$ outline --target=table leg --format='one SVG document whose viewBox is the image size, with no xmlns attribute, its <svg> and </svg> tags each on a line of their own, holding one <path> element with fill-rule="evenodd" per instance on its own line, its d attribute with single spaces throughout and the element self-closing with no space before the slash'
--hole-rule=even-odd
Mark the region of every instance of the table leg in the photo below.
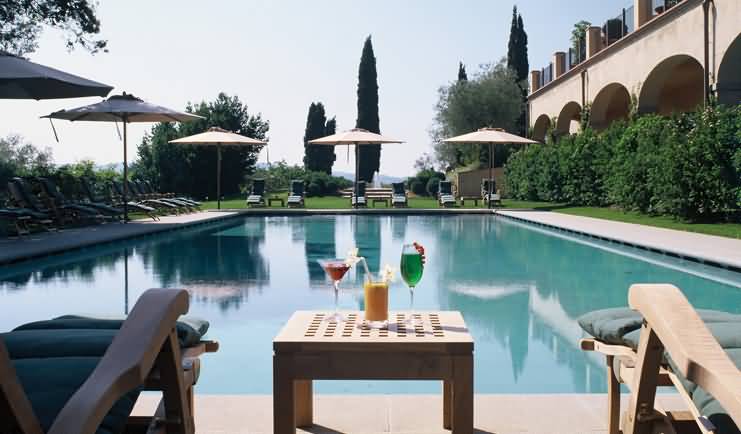
<svg viewBox="0 0 741 434">
<path fill-rule="evenodd" d="M 454 361 L 453 375 L 452 430 L 453 434 L 473 434 L 474 401 L 473 386 L 473 355 L 466 355 L 464 356 L 455 356 Z"/>
<path fill-rule="evenodd" d="M 308 427 L 313 425 L 313 389 L 312 380 L 294 380 L 295 411 L 296 419 L 296 426 L 301 427 Z"/>
<path fill-rule="evenodd" d="M 294 434 L 296 425 L 295 422 L 295 397 L 294 382 L 291 371 L 291 358 L 289 357 L 276 354 L 273 358 L 273 375 L 274 379 L 273 390 L 273 432 L 276 434 Z"/>
<path fill-rule="evenodd" d="M 450 380 L 443 380 L 443 428 L 448 430 L 452 428 L 451 419 L 451 404 L 453 391 L 452 384 Z"/>
</svg>

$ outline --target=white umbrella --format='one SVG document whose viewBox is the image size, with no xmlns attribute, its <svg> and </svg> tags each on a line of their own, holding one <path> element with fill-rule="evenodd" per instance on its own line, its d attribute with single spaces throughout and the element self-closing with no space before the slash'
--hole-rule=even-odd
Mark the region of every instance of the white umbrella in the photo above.
<svg viewBox="0 0 741 434">
<path fill-rule="evenodd" d="M 367 131 L 364 129 L 357 128 L 309 141 L 308 144 L 337 146 L 344 145 L 355 145 L 355 177 L 354 188 L 357 193 L 357 188 L 359 161 L 359 150 L 358 146 L 363 145 L 378 145 L 392 143 L 403 143 L 403 141 L 398 140 Z"/>
<path fill-rule="evenodd" d="M 124 162 L 124 180 L 123 185 L 124 221 L 128 221 L 128 209 L 127 204 L 128 186 L 127 179 L 128 175 L 127 168 L 127 124 L 131 122 L 182 122 L 203 119 L 203 117 L 188 113 L 178 111 L 148 103 L 139 98 L 125 92 L 121 95 L 115 95 L 98 103 L 67 110 L 61 110 L 42 117 L 78 121 L 123 122 Z"/>
<path fill-rule="evenodd" d="M 221 146 L 240 146 L 259 145 L 257 146 L 267 145 L 267 142 L 237 134 L 217 127 L 211 127 L 208 131 L 198 134 L 170 141 L 169 143 L 177 144 L 206 145 L 216 146 L 217 150 L 217 208 L 220 209 L 221 187 Z"/>
<path fill-rule="evenodd" d="M 482 128 L 477 131 L 446 139 L 442 141 L 446 143 L 471 144 L 489 144 L 489 180 L 492 180 L 493 152 L 493 145 L 498 144 L 520 144 L 524 145 L 538 143 L 538 142 L 509 133 L 500 128 Z M 488 194 L 491 198 L 492 190 L 492 182 L 488 182 Z M 489 199 L 488 206 L 492 203 Z"/>
</svg>

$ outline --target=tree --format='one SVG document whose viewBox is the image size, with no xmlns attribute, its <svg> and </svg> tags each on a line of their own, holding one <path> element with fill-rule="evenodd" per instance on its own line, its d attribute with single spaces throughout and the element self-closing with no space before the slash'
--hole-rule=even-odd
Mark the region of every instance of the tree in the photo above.
<svg viewBox="0 0 741 434">
<path fill-rule="evenodd" d="M 515 5 L 513 11 L 507 57 L 507 66 L 514 71 L 516 80 L 521 90 L 523 102 L 526 102 L 528 89 L 527 84 L 527 79 L 529 68 L 527 45 L 528 41 L 523 22 L 522 17 L 518 12 Z M 518 120 L 517 131 L 521 136 L 527 134 L 527 106 L 523 105 L 522 111 Z"/>
<path fill-rule="evenodd" d="M 331 133 L 328 132 L 330 126 L 325 114 L 325 109 L 322 102 L 310 104 L 304 138 L 305 155 L 304 158 L 304 167 L 310 171 L 320 171 L 325 173 L 331 175 L 332 166 L 336 158 L 333 146 L 313 145 L 307 143 L 311 140 L 333 134 L 336 121 L 332 118 Z"/>
<path fill-rule="evenodd" d="M 93 53 L 106 49 L 107 41 L 94 38 L 100 31 L 100 23 L 96 15 L 95 6 L 88 0 L 1 0 L 0 5 L 0 49 L 19 55 L 35 51 L 38 46 L 38 40 L 45 25 L 62 31 L 66 39 L 66 44 L 69 50 L 79 46 Z"/>
<path fill-rule="evenodd" d="M 468 80 L 468 79 L 466 71 L 465 66 L 463 62 L 459 62 L 458 79 L 459 82 L 464 82 Z"/>
<path fill-rule="evenodd" d="M 18 135 L 10 135 L 4 138 L 0 138 L 0 185 L 6 186 L 8 181 L 14 177 L 41 176 L 49 174 L 53 169 L 51 148 L 39 149 Z"/>
<path fill-rule="evenodd" d="M 361 128 L 380 135 L 380 123 L 378 109 L 378 90 L 376 62 L 372 45 L 371 36 L 368 36 L 364 44 L 359 67 L 357 97 L 358 95 L 356 128 Z M 372 182 L 373 174 L 380 169 L 380 155 L 381 149 L 380 145 L 362 145 L 358 153 L 358 180 Z"/>
<path fill-rule="evenodd" d="M 582 20 L 574 24 L 571 37 L 572 47 L 575 53 L 577 63 L 584 61 L 586 57 L 586 36 L 587 30 L 592 24 L 588 21 Z"/>
<path fill-rule="evenodd" d="M 138 150 L 139 159 L 135 164 L 137 176 L 155 182 L 161 190 L 181 192 L 198 197 L 212 196 L 216 190 L 216 150 L 210 146 L 169 145 L 168 141 L 206 131 L 210 127 L 215 126 L 256 139 L 265 140 L 270 124 L 259 115 L 249 115 L 247 104 L 242 103 L 238 97 L 220 93 L 213 102 L 189 103 L 186 108 L 187 111 L 204 117 L 204 119 L 177 125 L 170 123 L 159 123 L 145 136 Z M 246 176 L 254 171 L 260 148 L 253 146 L 224 146 L 222 150 L 222 186 L 221 190 L 224 195 L 237 194 Z"/>
<path fill-rule="evenodd" d="M 442 167 L 453 168 L 470 164 L 488 162 L 488 152 L 479 153 L 483 147 L 476 145 L 451 145 L 441 142 L 445 138 L 470 132 L 483 127 L 500 127 L 512 132 L 515 128 L 523 106 L 521 90 L 515 79 L 514 73 L 503 60 L 496 64 L 485 65 L 481 71 L 464 84 L 458 82 L 439 88 L 439 100 L 436 105 L 434 122 L 430 132 L 433 141 L 436 159 Z M 457 151 L 461 152 L 461 162 L 456 157 Z"/>
</svg>

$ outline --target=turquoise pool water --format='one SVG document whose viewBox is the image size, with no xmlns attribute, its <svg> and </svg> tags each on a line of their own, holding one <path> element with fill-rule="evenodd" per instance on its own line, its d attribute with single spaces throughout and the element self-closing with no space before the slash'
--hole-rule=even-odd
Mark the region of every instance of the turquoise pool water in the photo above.
<svg viewBox="0 0 741 434">
<path fill-rule="evenodd" d="M 207 318 L 211 323 L 210 337 L 221 342 L 220 352 L 205 356 L 198 393 L 272 393 L 271 340 L 295 309 L 332 309 L 332 289 L 315 259 L 340 256 L 356 245 L 374 270 L 387 263 L 398 266 L 402 243 L 417 240 L 426 246 L 429 260 L 414 300 L 418 309 L 461 310 L 475 340 L 475 389 L 477 393 L 556 393 L 605 391 L 604 364 L 599 357 L 581 352 L 577 345 L 581 332 L 575 318 L 592 309 L 626 305 L 628 285 L 635 282 L 670 282 L 681 287 L 695 306 L 741 312 L 741 275 L 662 255 L 542 229 L 493 216 L 316 216 L 308 217 L 247 217 L 55 256 L 21 265 L 0 267 L 0 330 L 7 330 L 22 323 L 68 313 L 107 315 L 123 314 L 147 287 L 184 287 L 192 292 L 191 314 Z M 336 382 L 317 382 L 319 393 L 439 392 L 437 382 Z M 351 272 L 343 283 L 340 302 L 342 308 L 360 308 L 362 274 Z M 390 301 L 392 309 L 408 308 L 408 293 L 401 280 L 392 286 Z"/>
</svg>

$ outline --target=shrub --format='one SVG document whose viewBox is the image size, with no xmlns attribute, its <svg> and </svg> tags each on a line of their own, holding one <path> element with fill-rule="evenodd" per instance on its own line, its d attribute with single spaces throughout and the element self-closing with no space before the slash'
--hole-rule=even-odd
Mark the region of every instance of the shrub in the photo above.
<svg viewBox="0 0 741 434">
<path fill-rule="evenodd" d="M 417 196 L 421 196 L 425 195 L 426 191 L 426 186 L 418 179 L 413 179 L 411 182 L 409 189 Z"/>
<path fill-rule="evenodd" d="M 439 189 L 439 183 L 442 178 L 436 177 L 438 176 L 432 176 L 434 177 L 430 177 L 426 185 L 425 189 L 428 195 L 432 197 L 436 197 L 438 193 Z"/>
<path fill-rule="evenodd" d="M 429 169 L 422 169 L 415 176 L 407 179 L 407 187 L 417 195 L 422 196 L 430 195 L 428 187 L 431 179 L 434 178 L 438 180 L 445 179 L 445 173 L 439 172 Z M 417 188 L 415 192 L 414 182 L 418 181 L 422 186 Z M 437 186 L 434 187 L 434 192 L 433 196 L 436 195 L 437 190 Z"/>
</svg>

